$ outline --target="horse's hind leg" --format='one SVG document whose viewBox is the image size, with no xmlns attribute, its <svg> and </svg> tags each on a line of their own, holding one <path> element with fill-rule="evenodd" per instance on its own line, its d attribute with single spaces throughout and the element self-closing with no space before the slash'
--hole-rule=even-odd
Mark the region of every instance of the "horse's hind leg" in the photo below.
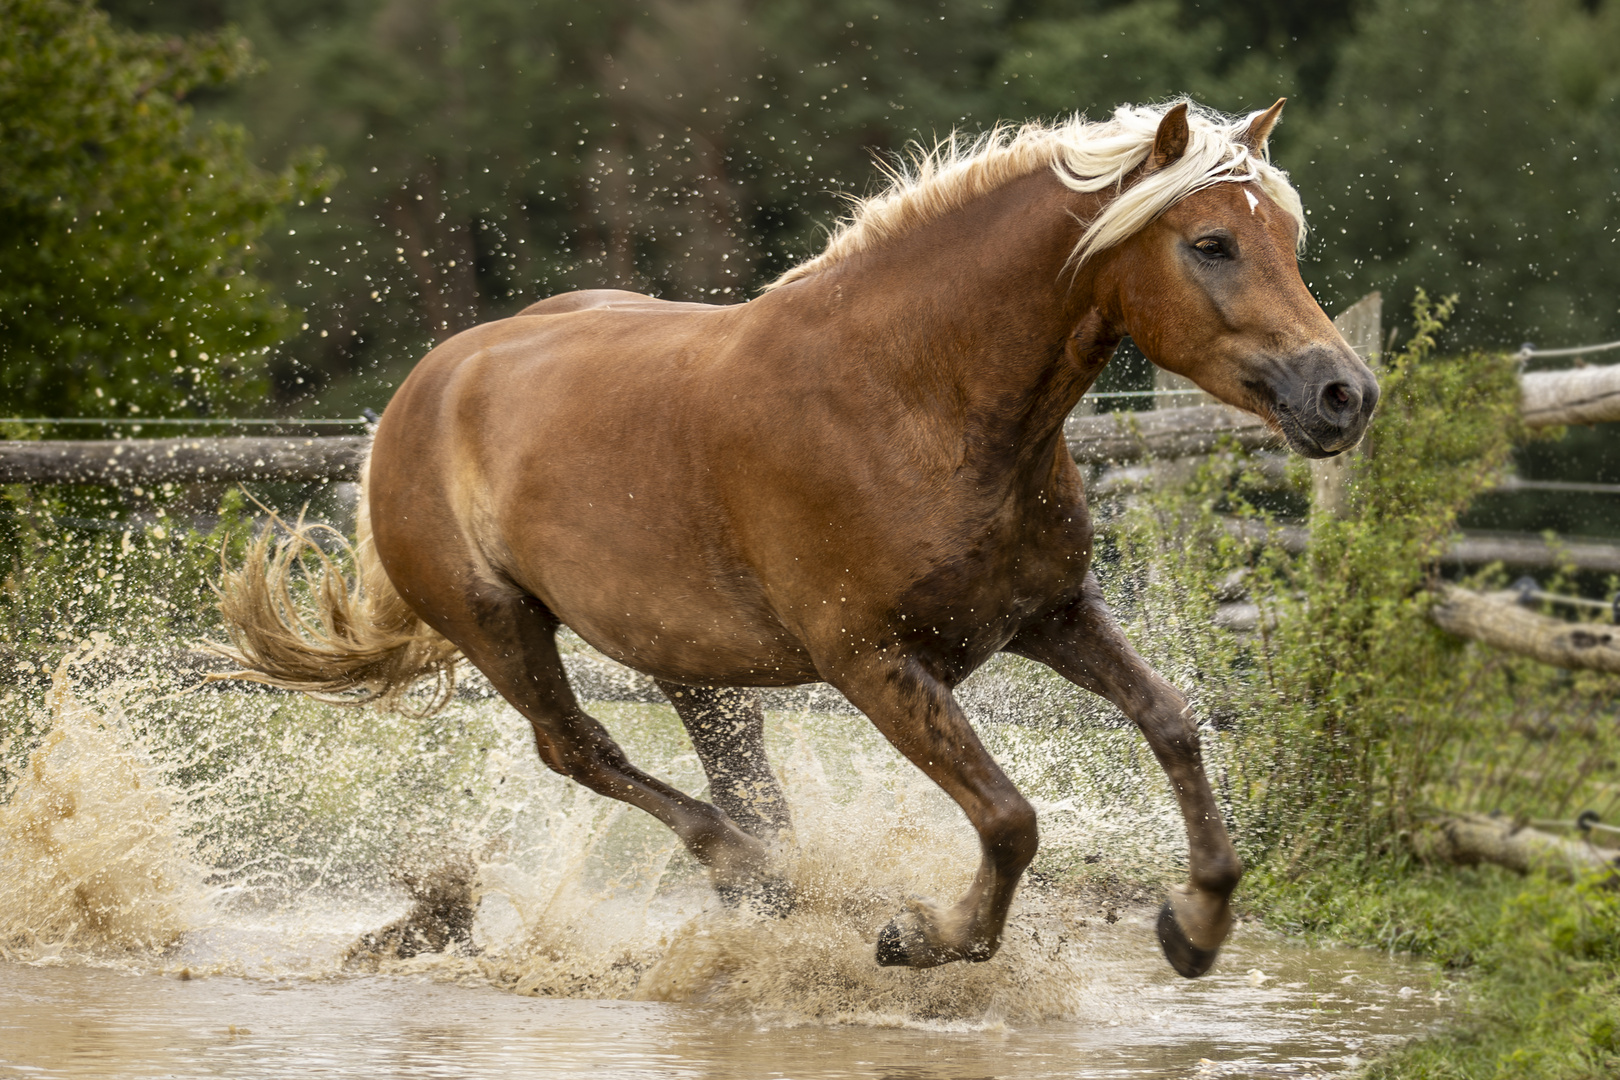
<svg viewBox="0 0 1620 1080">
<path fill-rule="evenodd" d="M 710 782 L 710 799 L 747 833 L 766 842 L 792 827 L 785 798 L 767 759 L 763 739 L 763 712 L 757 691 L 728 687 L 699 687 L 659 682 L 660 689 L 669 697 L 688 732 Z"/>
<path fill-rule="evenodd" d="M 582 710 L 569 684 L 554 640 L 559 620 L 537 600 L 510 587 L 485 585 L 477 590 L 424 605 L 437 629 L 452 639 L 510 703 L 530 722 L 544 764 L 600 794 L 642 809 L 670 827 L 709 873 L 723 896 L 754 886 L 766 874 L 766 845 L 742 831 L 718 808 L 693 798 L 636 768 L 599 722 Z"/>
<path fill-rule="evenodd" d="M 1170 781 L 1183 815 L 1189 839 L 1189 885 L 1174 888 L 1159 917 L 1159 936 L 1169 962 L 1182 976 L 1197 977 L 1209 969 L 1233 922 L 1227 900 L 1241 878 L 1242 864 L 1229 838 L 1202 764 L 1199 736 L 1187 700 L 1133 650 L 1107 608 L 1094 576 L 1088 574 L 1079 598 L 1045 620 L 1025 630 L 1007 646 L 1007 650 L 1043 662 L 1077 684 L 1112 701 L 1140 728 Z"/>
</svg>

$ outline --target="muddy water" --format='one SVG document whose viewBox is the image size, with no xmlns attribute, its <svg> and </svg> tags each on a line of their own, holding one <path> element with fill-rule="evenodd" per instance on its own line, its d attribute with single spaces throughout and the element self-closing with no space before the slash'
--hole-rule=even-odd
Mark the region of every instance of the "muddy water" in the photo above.
<svg viewBox="0 0 1620 1080">
<path fill-rule="evenodd" d="M 1387 1042 L 1419 1032 L 1446 1014 L 1423 971 L 1365 952 L 1302 949 L 1254 929 L 1240 929 L 1216 974 L 1191 984 L 1162 971 L 1145 917 L 1126 916 L 1098 937 L 1090 950 L 1078 1006 L 1069 1017 L 1024 1026 L 917 1023 L 901 1026 L 789 1024 L 698 1004 L 527 998 L 485 986 L 440 981 L 430 972 L 307 979 L 180 978 L 84 965 L 0 964 L 0 1075 L 51 1077 L 189 1077 L 286 1078 L 327 1076 L 554 1077 L 871 1078 L 875 1080 L 958 1078 L 1309 1076 L 1340 1073 Z"/>
<path fill-rule="evenodd" d="M 878 930 L 913 894 L 953 896 L 968 883 L 977 847 L 959 812 L 854 717 L 773 714 L 770 745 L 795 811 L 796 834 L 777 854 L 799 900 L 788 918 L 725 909 L 667 833 L 648 820 L 544 772 L 522 724 L 498 703 L 460 704 L 430 724 L 270 697 L 175 697 L 159 676 L 88 688 L 64 667 L 46 701 L 10 700 L 36 736 L 13 764 L 0 819 L 0 1076 L 191 1077 L 413 1076 L 1014 1077 L 1321 1075 L 1342 1072 L 1386 1042 L 1422 1032 L 1450 1009 L 1433 973 L 1366 952 L 1306 949 L 1254 926 L 1240 926 L 1211 976 L 1189 983 L 1168 971 L 1151 936 L 1152 909 L 1124 903 L 1121 881 L 1156 889 L 1179 871 L 1184 841 L 1162 781 L 1130 733 L 987 727 L 985 738 L 1040 810 L 1044 850 L 994 961 L 916 972 L 877 968 L 871 956 Z M 667 708 L 605 705 L 597 710 L 640 764 L 698 793 L 702 772 Z M 467 930 L 415 953 L 356 946 L 429 901 L 461 910 Z"/>
</svg>

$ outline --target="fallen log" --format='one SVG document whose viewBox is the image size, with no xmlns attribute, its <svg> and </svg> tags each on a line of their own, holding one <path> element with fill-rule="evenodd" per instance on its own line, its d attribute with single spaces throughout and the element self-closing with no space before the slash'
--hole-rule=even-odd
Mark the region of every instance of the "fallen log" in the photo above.
<svg viewBox="0 0 1620 1080">
<path fill-rule="evenodd" d="M 1531 612 L 1514 601 L 1515 594 L 1485 595 L 1451 585 L 1444 590 L 1442 601 L 1431 608 L 1431 620 L 1449 633 L 1565 669 L 1620 672 L 1620 635 L 1612 625 L 1572 623 Z"/>
<path fill-rule="evenodd" d="M 1485 863 L 1501 866 L 1520 874 L 1540 872 L 1572 881 L 1595 872 L 1607 872 L 1610 883 L 1620 865 L 1620 851 L 1598 847 L 1588 842 L 1568 840 L 1504 818 L 1475 814 L 1463 814 L 1438 818 L 1410 835 L 1409 844 L 1420 858 L 1467 866 Z"/>
<path fill-rule="evenodd" d="M 115 485 L 234 481 L 286 482 L 357 481 L 370 440 L 363 436 L 328 436 L 324 437 L 227 437 L 85 441 L 0 441 L 0 483 L 102 484 Z"/>
</svg>

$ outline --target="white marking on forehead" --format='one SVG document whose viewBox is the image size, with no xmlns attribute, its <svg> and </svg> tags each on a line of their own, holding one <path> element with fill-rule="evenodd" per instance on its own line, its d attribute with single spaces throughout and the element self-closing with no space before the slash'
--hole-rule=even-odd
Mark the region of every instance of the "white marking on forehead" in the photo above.
<svg viewBox="0 0 1620 1080">
<path fill-rule="evenodd" d="M 1252 215 L 1256 212 L 1258 207 L 1258 199 L 1252 190 L 1244 187 L 1243 191 L 1250 207 Z"/>
</svg>

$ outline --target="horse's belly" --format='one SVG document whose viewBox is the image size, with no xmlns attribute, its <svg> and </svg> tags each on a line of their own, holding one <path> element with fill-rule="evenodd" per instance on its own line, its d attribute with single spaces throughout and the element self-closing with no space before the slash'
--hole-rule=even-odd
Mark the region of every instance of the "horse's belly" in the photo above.
<svg viewBox="0 0 1620 1080">
<path fill-rule="evenodd" d="M 637 529 L 614 513 L 598 517 L 585 507 L 554 505 L 512 545 L 514 558 L 507 570 L 519 585 L 543 601 L 566 626 L 607 656 L 656 678 L 696 685 L 794 685 L 819 678 L 808 652 L 775 616 L 746 568 L 736 563 L 717 567 L 713 553 L 701 553 L 691 528 L 676 528 L 679 514 L 665 520 L 660 530 Z"/>
<path fill-rule="evenodd" d="M 802 684 L 820 678 L 808 653 L 773 620 L 749 616 L 743 612 L 692 605 L 673 611 L 646 595 L 629 590 L 610 606 L 586 604 L 575 607 L 564 599 L 551 601 L 559 618 L 590 645 L 617 661 L 656 678 L 693 685 L 762 686 Z"/>
</svg>

